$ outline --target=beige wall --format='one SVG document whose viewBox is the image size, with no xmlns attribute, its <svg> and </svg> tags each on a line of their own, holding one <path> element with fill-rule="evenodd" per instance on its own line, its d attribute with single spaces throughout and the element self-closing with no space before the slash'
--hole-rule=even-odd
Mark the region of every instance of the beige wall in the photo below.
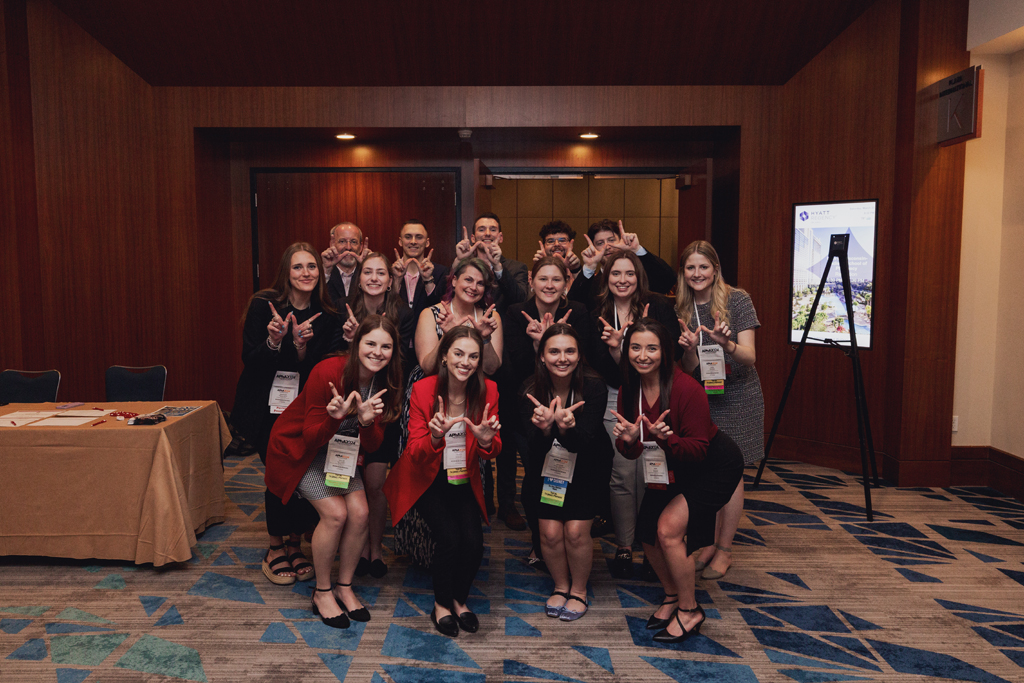
<svg viewBox="0 0 1024 683">
<path fill-rule="evenodd" d="M 1019 331 L 1024 325 L 1024 280 L 1020 266 L 1024 253 L 1024 51 L 1011 55 L 976 55 L 971 64 L 981 64 L 985 71 L 982 138 L 966 143 L 966 159 L 954 405 L 953 414 L 958 417 L 958 430 L 951 439 L 954 446 L 992 446 L 1024 458 L 1024 358 L 1017 352 Z"/>
<path fill-rule="evenodd" d="M 604 218 L 623 221 L 626 231 L 637 233 L 643 247 L 672 263 L 677 249 L 678 231 L 678 194 L 674 179 L 598 179 L 588 176 L 582 179 L 495 179 L 494 189 L 490 191 L 491 210 L 500 217 L 504 236 L 504 254 L 531 265 L 538 246 L 538 232 L 544 224 L 556 219 L 567 222 L 577 233 L 573 251 L 578 255 L 587 245 L 584 235 L 591 224 Z"/>
</svg>

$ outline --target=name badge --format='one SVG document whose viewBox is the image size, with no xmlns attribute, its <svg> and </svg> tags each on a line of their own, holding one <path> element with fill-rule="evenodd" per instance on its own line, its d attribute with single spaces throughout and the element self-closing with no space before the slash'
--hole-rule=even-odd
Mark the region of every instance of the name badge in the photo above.
<svg viewBox="0 0 1024 683">
<path fill-rule="evenodd" d="M 271 414 L 279 414 L 283 413 L 285 409 L 297 396 L 299 392 L 299 372 L 294 372 L 278 371 L 276 374 L 270 390 L 268 403 Z"/>
<path fill-rule="evenodd" d="M 655 484 L 662 485 L 667 485 L 670 483 L 669 472 L 666 455 L 663 449 L 654 441 L 642 441 L 643 452 L 644 480 L 647 485 Z"/>
<path fill-rule="evenodd" d="M 565 481 L 567 484 L 572 482 L 574 470 L 576 462 L 577 454 L 569 451 L 556 440 L 553 441 L 551 448 L 546 455 L 542 471 L 542 477 L 555 479 Z"/>
<path fill-rule="evenodd" d="M 324 469 L 326 485 L 338 488 L 348 488 L 351 478 L 355 476 L 359 455 L 359 437 L 335 435 L 328 444 L 327 455 Z"/>
<path fill-rule="evenodd" d="M 726 378 L 726 367 L 724 350 L 719 344 L 699 346 L 698 351 L 702 380 L 706 381 L 724 381 Z"/>
<path fill-rule="evenodd" d="M 448 432 L 445 437 L 445 446 L 443 454 L 443 466 L 446 471 L 449 483 L 455 485 L 467 484 L 469 480 L 467 461 L 467 454 L 466 437 L 464 423 L 459 423 L 458 427 Z"/>
<path fill-rule="evenodd" d="M 556 478 L 544 477 L 541 495 L 541 503 L 552 505 L 558 507 L 563 507 L 567 490 L 568 481 Z"/>
<path fill-rule="evenodd" d="M 619 390 L 608 386 L 606 409 L 603 420 L 607 422 L 617 422 L 617 419 L 610 412 L 617 410 Z"/>
</svg>

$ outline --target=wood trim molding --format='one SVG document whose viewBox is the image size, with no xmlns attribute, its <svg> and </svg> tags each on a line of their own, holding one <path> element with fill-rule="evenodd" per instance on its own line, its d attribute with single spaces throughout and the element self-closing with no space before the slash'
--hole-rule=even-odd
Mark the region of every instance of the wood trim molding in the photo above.
<svg viewBox="0 0 1024 683">
<path fill-rule="evenodd" d="M 951 486 L 988 486 L 1002 493 L 1012 496 L 1018 500 L 1024 501 L 1024 458 L 1012 454 L 992 446 L 953 446 L 951 454 Z"/>
</svg>

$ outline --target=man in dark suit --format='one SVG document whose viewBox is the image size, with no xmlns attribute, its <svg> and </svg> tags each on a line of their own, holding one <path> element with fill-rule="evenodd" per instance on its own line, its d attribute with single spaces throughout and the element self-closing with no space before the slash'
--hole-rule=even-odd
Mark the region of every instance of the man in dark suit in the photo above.
<svg viewBox="0 0 1024 683">
<path fill-rule="evenodd" d="M 516 260 L 506 258 L 502 253 L 503 236 L 498 216 L 492 213 L 484 213 L 476 219 L 471 234 L 463 227 L 464 238 L 456 246 L 456 262 L 463 258 L 474 256 L 481 258 L 493 273 L 497 284 L 494 298 L 495 310 L 503 317 L 509 306 L 526 300 L 529 294 L 528 271 L 525 264 Z M 497 457 L 497 492 L 498 504 L 497 515 L 509 529 L 522 530 L 526 529 L 526 522 L 515 507 L 517 465 L 516 448 L 512 443 L 507 443 Z M 516 398 L 522 376 L 518 377 L 510 366 L 506 347 L 502 365 L 493 378 L 499 387 L 499 410 L 514 426 L 516 420 L 512 419 L 518 409 Z M 494 484 L 489 463 L 482 463 L 484 475 L 485 499 L 489 508 L 493 505 L 493 494 Z"/>
<path fill-rule="evenodd" d="M 341 222 L 330 229 L 330 246 L 321 254 L 326 277 L 328 292 L 336 308 L 343 312 L 359 262 L 369 253 L 368 244 L 358 226 L 350 222 Z"/>
<path fill-rule="evenodd" d="M 402 302 L 406 303 L 413 312 L 414 319 L 418 319 L 420 313 L 429 306 L 436 304 L 445 293 L 448 270 L 445 266 L 436 264 L 432 260 L 433 250 L 428 250 L 430 246 L 429 236 L 424 224 L 418 220 L 408 220 L 401 226 L 398 240 L 401 251 L 395 249 L 395 260 L 392 265 L 392 273 L 399 291 Z"/>
</svg>

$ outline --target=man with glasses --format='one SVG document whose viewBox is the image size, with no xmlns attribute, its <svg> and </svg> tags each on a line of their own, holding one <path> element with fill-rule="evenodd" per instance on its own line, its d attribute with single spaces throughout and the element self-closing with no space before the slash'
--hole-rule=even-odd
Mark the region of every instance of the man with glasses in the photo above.
<svg viewBox="0 0 1024 683">
<path fill-rule="evenodd" d="M 539 248 L 534 257 L 534 262 L 545 256 L 558 256 L 562 258 L 571 273 L 575 276 L 582 268 L 581 260 L 574 254 L 574 240 L 577 234 L 569 225 L 562 221 L 556 220 L 543 225 L 539 234 Z"/>
<path fill-rule="evenodd" d="M 341 222 L 330 229 L 330 246 L 321 253 L 328 292 L 336 308 L 343 311 L 357 266 L 369 251 L 367 242 L 358 226 L 351 222 Z"/>
</svg>

